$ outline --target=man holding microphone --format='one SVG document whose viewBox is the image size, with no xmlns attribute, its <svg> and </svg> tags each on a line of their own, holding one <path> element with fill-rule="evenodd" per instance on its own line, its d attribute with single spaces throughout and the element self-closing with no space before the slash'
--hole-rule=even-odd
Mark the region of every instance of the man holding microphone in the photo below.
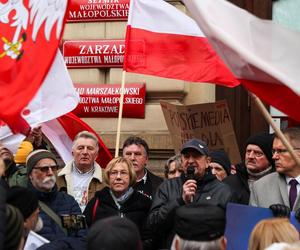
<svg viewBox="0 0 300 250">
<path fill-rule="evenodd" d="M 175 212 L 178 207 L 191 203 L 207 204 L 219 206 L 225 210 L 227 203 L 233 201 L 232 194 L 229 186 L 217 180 L 215 176 L 211 172 L 209 165 L 210 161 L 208 148 L 205 142 L 195 138 L 188 141 L 183 145 L 181 150 L 182 166 L 184 173 L 179 177 L 166 180 L 159 186 L 156 196 L 153 201 L 152 207 L 149 215 L 148 222 L 152 229 L 161 235 L 162 242 L 160 246 L 162 248 L 169 248 L 171 244 L 174 234 L 174 226 L 173 224 Z"/>
</svg>

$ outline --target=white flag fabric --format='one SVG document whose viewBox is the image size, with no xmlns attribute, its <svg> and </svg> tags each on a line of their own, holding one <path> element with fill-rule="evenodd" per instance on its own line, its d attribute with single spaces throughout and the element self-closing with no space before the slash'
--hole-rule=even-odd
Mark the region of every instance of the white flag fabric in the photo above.
<svg viewBox="0 0 300 250">
<path fill-rule="evenodd" d="M 32 128 L 42 123 L 59 117 L 73 110 L 77 105 L 79 101 L 79 96 L 74 87 L 62 56 L 59 50 L 58 51 L 56 57 L 41 87 L 36 95 L 26 108 L 23 111 L 22 117 L 29 123 Z M 20 134 L 14 135 L 7 125 L 2 123 L 0 126 L 0 141 L 15 153 L 19 143 L 26 137 Z"/>
<path fill-rule="evenodd" d="M 194 20 L 170 4 L 163 0 L 131 0 L 128 21 L 126 36 L 126 43 L 123 67 L 125 71 L 130 72 L 146 74 L 195 82 L 210 82 L 231 87 L 237 86 L 239 83 L 228 68 L 214 51 L 201 31 Z"/>
<path fill-rule="evenodd" d="M 232 71 L 236 78 L 240 79 L 243 85 L 249 90 L 271 105 L 275 107 L 297 120 L 300 121 L 300 114 L 295 107 L 299 107 L 300 103 L 300 76 L 299 72 L 300 64 L 300 33 L 283 27 L 273 21 L 260 19 L 246 11 L 224 0 L 183 0 L 186 6 L 218 54 Z"/>
</svg>

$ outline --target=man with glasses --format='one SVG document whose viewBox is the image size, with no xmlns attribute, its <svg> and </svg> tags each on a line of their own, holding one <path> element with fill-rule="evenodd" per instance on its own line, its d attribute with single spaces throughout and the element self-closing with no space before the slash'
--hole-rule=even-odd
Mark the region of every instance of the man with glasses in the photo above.
<svg viewBox="0 0 300 250">
<path fill-rule="evenodd" d="M 85 245 L 84 238 L 86 234 L 86 229 L 66 233 L 66 231 L 62 226 L 60 220 L 60 216 L 65 215 L 82 215 L 81 211 L 77 203 L 73 197 L 63 192 L 58 192 L 56 184 L 56 176 L 58 167 L 56 158 L 54 154 L 47 150 L 35 150 L 29 154 L 26 160 L 29 181 L 27 187 L 37 195 L 41 209 L 39 214 L 43 221 L 43 228 L 38 233 L 50 241 L 48 249 L 85 249 Z"/>
<path fill-rule="evenodd" d="M 262 207 L 270 207 L 274 211 L 274 204 L 277 211 L 279 210 L 287 212 L 287 210 L 296 210 L 300 208 L 299 192 L 300 190 L 300 168 L 290 154 L 282 142 L 278 137 L 275 137 L 273 144 L 273 157 L 275 164 L 276 172 L 262 178 L 254 184 L 250 199 L 250 205 Z M 287 140 L 292 147 L 296 155 L 300 157 L 300 127 L 291 127 L 293 128 L 288 128 L 282 131 Z"/>
<path fill-rule="evenodd" d="M 94 196 L 96 191 L 101 190 L 104 186 L 102 180 L 102 171 L 100 165 L 96 163 L 96 159 L 98 155 L 99 145 L 97 137 L 94 134 L 87 131 L 83 131 L 77 134 L 73 142 L 72 150 L 73 160 L 67 163 L 65 167 L 58 173 L 57 185 L 61 191 L 63 190 L 74 197 L 83 212 L 89 200 L 91 200 Z"/>
<path fill-rule="evenodd" d="M 271 173 L 274 172 L 274 162 L 272 159 L 272 151 L 273 135 L 266 133 L 261 133 L 252 136 L 248 138 L 246 142 L 246 146 L 244 162 L 236 165 L 236 175 L 230 175 L 222 181 L 230 186 L 236 197 L 237 203 L 244 204 L 248 205 L 250 196 L 250 192 L 253 186 L 253 183 L 262 177 Z"/>
</svg>

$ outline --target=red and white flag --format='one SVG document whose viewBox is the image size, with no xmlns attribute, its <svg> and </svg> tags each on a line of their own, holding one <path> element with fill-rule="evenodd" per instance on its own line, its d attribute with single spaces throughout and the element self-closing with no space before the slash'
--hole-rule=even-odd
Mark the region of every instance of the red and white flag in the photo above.
<svg viewBox="0 0 300 250">
<path fill-rule="evenodd" d="M 207 82 L 216 83 L 231 87 L 238 85 L 239 83 L 227 67 L 213 50 L 205 36 L 194 21 L 173 6 L 162 0 L 131 0 L 128 21 L 125 46 L 124 66 L 123 67 L 125 71 L 130 72 L 153 75 L 162 77 L 178 79 L 195 82 Z"/>
<path fill-rule="evenodd" d="M 40 89 L 28 106 L 23 109 L 22 117 L 31 127 L 35 127 L 46 121 L 54 119 L 63 115 L 75 109 L 79 101 L 79 96 L 74 87 L 60 51 L 58 49 L 56 57 Z M 20 134 L 13 135 L 12 132 L 5 123 L 0 123 L 0 141 L 13 152 L 15 152 L 18 146 L 25 136 Z"/>
<path fill-rule="evenodd" d="M 298 109 L 300 106 L 300 76 L 299 72 L 300 66 L 300 48 L 299 44 L 300 38 L 300 33 L 283 27 L 272 21 L 259 19 L 246 11 L 224 0 L 184 0 L 185 4 L 198 24 L 205 34 L 216 51 L 234 74 L 236 78 L 240 79 L 243 85 L 249 90 L 266 102 L 280 110 L 299 122 L 300 120 L 300 113 Z"/>
<path fill-rule="evenodd" d="M 98 138 L 99 146 L 99 155 L 96 160 L 99 165 L 103 168 L 105 168 L 107 164 L 112 158 L 112 156 L 107 148 L 101 139 L 93 129 L 78 117 L 72 113 L 69 113 L 65 115 L 53 120 L 46 122 L 42 125 L 42 130 L 54 147 L 65 163 L 69 162 L 73 159 L 72 154 L 72 142 L 78 133 L 84 130 L 88 131 L 94 134 Z"/>
<path fill-rule="evenodd" d="M 40 87 L 55 57 L 62 34 L 68 0 L 58 0 L 54 1 L 50 0 L 20 0 L 16 1 L 8 0 L 0 4 L 0 104 L 0 120 L 4 121 L 15 133 L 19 132 L 26 133 L 30 129 L 29 125 L 21 115 L 22 110 L 32 99 Z"/>
</svg>

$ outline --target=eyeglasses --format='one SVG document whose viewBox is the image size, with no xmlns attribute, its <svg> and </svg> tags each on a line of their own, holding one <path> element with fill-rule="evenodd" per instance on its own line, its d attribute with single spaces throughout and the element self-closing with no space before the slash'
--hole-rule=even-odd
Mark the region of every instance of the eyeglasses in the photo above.
<svg viewBox="0 0 300 250">
<path fill-rule="evenodd" d="M 287 153 L 288 151 L 288 149 L 272 149 L 272 154 L 274 155 L 276 153 L 280 155 L 281 154 Z M 293 150 L 300 150 L 300 148 L 293 148 Z"/>
<path fill-rule="evenodd" d="M 129 176 L 129 173 L 125 171 L 111 171 L 109 174 L 109 176 L 115 178 L 119 175 L 121 176 L 119 177 L 125 177 Z"/>
<path fill-rule="evenodd" d="M 56 165 L 52 165 L 54 166 L 49 166 L 35 167 L 32 169 L 36 169 L 40 170 L 40 171 L 45 173 L 49 171 L 50 167 L 53 172 L 58 170 L 58 166 Z"/>
<path fill-rule="evenodd" d="M 253 152 L 254 156 L 257 157 L 261 157 L 265 154 L 263 152 L 255 150 L 248 149 L 247 151 L 246 149 L 246 154 L 249 155 Z"/>
</svg>

